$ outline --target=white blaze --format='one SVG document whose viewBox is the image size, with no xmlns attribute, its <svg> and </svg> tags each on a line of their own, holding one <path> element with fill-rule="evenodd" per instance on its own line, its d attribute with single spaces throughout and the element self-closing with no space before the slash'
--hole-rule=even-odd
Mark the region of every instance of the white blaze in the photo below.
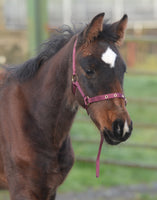
<svg viewBox="0 0 157 200">
<path fill-rule="evenodd" d="M 125 121 L 124 126 L 123 133 L 123 137 L 128 131 L 129 133 L 129 129 L 127 121 Z"/>
<path fill-rule="evenodd" d="M 115 65 L 115 63 L 117 55 L 109 46 L 106 51 L 103 53 L 101 58 L 105 63 L 110 65 L 110 66 L 112 69 Z"/>
</svg>

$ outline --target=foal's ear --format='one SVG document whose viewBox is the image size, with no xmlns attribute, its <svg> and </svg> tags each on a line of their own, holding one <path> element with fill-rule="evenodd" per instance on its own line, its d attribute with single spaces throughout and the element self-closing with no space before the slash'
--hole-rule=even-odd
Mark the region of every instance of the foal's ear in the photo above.
<svg viewBox="0 0 157 200">
<path fill-rule="evenodd" d="M 91 22 L 83 32 L 82 35 L 83 33 L 83 41 L 89 43 L 94 40 L 94 38 L 98 37 L 99 33 L 102 32 L 103 28 L 103 21 L 105 13 L 101 13 L 99 14 L 93 18 L 93 20 Z"/>
<path fill-rule="evenodd" d="M 120 21 L 116 22 L 112 25 L 113 28 L 116 33 L 116 34 L 118 37 L 118 39 L 116 43 L 120 46 L 122 43 L 124 39 L 125 35 L 125 31 L 127 27 L 128 18 L 129 17 L 125 14 L 121 19 Z"/>
</svg>

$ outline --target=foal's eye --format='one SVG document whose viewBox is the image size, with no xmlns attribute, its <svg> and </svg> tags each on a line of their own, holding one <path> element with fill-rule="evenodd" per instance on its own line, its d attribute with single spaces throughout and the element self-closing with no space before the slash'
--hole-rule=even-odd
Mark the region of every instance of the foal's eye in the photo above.
<svg viewBox="0 0 157 200">
<path fill-rule="evenodd" d="M 94 74 L 94 70 L 88 69 L 86 71 L 87 76 L 88 74 L 89 76 Z"/>
</svg>

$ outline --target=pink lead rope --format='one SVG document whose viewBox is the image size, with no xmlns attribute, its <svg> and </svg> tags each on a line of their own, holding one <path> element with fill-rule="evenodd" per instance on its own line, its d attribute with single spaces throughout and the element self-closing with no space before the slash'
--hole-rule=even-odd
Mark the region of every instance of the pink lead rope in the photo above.
<svg viewBox="0 0 157 200">
<path fill-rule="evenodd" d="M 121 93 L 113 93 L 101 95 L 93 97 L 89 97 L 85 95 L 79 83 L 78 78 L 76 71 L 76 63 L 75 65 L 76 51 L 77 40 L 76 38 L 73 48 L 73 56 L 72 54 L 73 61 L 72 70 L 73 68 L 72 83 L 72 89 L 74 96 L 77 88 L 84 100 L 84 106 L 86 110 L 90 104 L 95 102 L 107 100 L 115 98 L 121 98 L 125 100 L 125 104 L 126 103 L 126 99 L 124 95 Z M 99 177 L 99 169 L 100 157 L 103 141 L 103 136 L 101 132 L 101 138 L 98 153 L 96 161 L 96 177 Z"/>
<path fill-rule="evenodd" d="M 99 148 L 96 161 L 96 176 L 98 179 L 99 175 L 100 161 L 100 157 L 102 146 L 104 139 L 102 134 L 101 132 L 101 136 Z"/>
</svg>

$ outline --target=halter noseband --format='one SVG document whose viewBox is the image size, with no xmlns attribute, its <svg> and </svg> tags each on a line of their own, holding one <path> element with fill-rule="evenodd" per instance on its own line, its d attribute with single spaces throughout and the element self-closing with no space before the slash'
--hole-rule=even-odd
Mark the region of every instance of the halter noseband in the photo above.
<svg viewBox="0 0 157 200">
<path fill-rule="evenodd" d="M 92 103 L 106 100 L 116 98 L 121 98 L 125 100 L 125 104 L 126 104 L 126 100 L 125 96 L 121 93 L 111 93 L 97 96 L 93 97 L 86 96 L 83 91 L 79 83 L 78 78 L 76 71 L 76 66 L 75 62 L 76 52 L 77 38 L 74 43 L 73 50 L 73 55 L 72 57 L 73 61 L 72 70 L 73 68 L 72 83 L 72 89 L 74 96 L 76 92 L 76 90 L 77 88 L 83 98 L 84 102 L 84 107 L 87 111 L 88 106 Z M 102 134 L 101 132 L 101 136 L 99 148 L 96 161 L 96 177 L 99 177 L 99 169 L 100 157 L 102 146 L 104 139 Z"/>
</svg>

